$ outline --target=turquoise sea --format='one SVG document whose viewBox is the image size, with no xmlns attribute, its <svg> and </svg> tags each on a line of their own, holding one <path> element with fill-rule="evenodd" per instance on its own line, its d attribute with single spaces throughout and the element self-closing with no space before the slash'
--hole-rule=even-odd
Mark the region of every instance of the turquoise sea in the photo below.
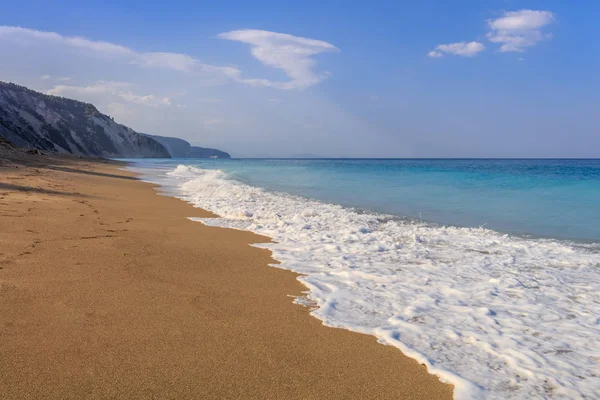
<svg viewBox="0 0 600 400">
<path fill-rule="evenodd" d="M 207 160 L 172 159 L 160 161 L 143 161 L 162 166 L 196 165 L 206 169 L 219 169 L 227 173 L 230 177 L 250 185 L 371 211 L 442 224 L 471 227 L 485 227 L 503 232 L 556 238 L 600 241 L 600 159 L 589 160 L 543 159 L 357 159 L 255 159 Z"/>
</svg>

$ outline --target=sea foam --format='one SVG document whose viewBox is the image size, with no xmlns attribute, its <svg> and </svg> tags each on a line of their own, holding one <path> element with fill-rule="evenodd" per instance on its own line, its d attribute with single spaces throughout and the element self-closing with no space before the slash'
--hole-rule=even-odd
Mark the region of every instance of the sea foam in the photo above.
<svg viewBox="0 0 600 400">
<path fill-rule="evenodd" d="M 206 225 L 247 230 L 271 237 L 276 242 L 258 245 L 269 249 L 280 263 L 274 266 L 303 274 L 298 279 L 307 287 L 306 298 L 297 300 L 318 305 L 310 312 L 326 325 L 374 335 L 383 343 L 395 346 L 427 367 L 429 371 L 454 384 L 456 399 L 559 398 L 600 398 L 600 254 L 596 247 L 552 240 L 515 237 L 480 228 L 443 227 L 359 211 L 295 196 L 268 191 L 230 179 L 224 172 L 181 165 L 161 178 L 151 178 L 178 197 L 221 216 L 214 219 L 200 219 Z"/>
</svg>

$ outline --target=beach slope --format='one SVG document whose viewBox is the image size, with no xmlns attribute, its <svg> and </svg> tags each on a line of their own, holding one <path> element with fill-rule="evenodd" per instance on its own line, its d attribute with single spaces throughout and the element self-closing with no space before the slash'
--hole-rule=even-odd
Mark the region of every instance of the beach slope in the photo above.
<svg viewBox="0 0 600 400">
<path fill-rule="evenodd" d="M 153 186 L 140 181 L 114 163 L 34 155 L 5 150 L 0 163 L 0 391 L 3 399 L 55 399 L 116 398 L 130 399 L 277 398 L 443 399 L 452 397 L 452 387 L 441 383 L 417 362 L 402 355 L 396 348 L 380 345 L 374 337 L 325 327 L 288 296 L 300 295 L 305 288 L 295 279 L 295 273 L 266 266 L 273 262 L 268 251 L 248 246 L 269 239 L 246 232 L 207 227 L 186 217 L 208 217 L 208 213 L 176 199 L 157 195 Z"/>
</svg>

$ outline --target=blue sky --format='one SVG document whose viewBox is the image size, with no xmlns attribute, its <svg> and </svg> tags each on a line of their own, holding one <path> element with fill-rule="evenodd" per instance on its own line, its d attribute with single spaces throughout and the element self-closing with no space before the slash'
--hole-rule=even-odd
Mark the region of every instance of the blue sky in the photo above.
<svg viewBox="0 0 600 400">
<path fill-rule="evenodd" d="M 170 2 L 128 1 L 28 1 L 4 3 L 0 15 L 0 80 L 13 81 L 42 91 L 92 102 L 102 111 L 139 131 L 185 138 L 195 144 L 222 148 L 237 156 L 291 156 L 303 154 L 356 157 L 597 157 L 600 146 L 600 83 L 599 4 L 592 2 L 501 0 L 495 1 L 412 2 L 390 1 L 310 1 L 294 2 L 268 1 Z"/>
</svg>

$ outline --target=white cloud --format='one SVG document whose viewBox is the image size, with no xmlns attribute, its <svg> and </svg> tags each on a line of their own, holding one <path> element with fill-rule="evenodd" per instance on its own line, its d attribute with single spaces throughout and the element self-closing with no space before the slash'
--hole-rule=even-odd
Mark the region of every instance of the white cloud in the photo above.
<svg viewBox="0 0 600 400">
<path fill-rule="evenodd" d="M 127 101 L 133 103 L 153 106 L 164 105 L 166 106 L 171 105 L 171 99 L 168 97 L 158 97 L 154 95 L 143 95 L 145 96 L 138 95 L 130 91 L 122 91 L 116 95 Z"/>
<path fill-rule="evenodd" d="M 525 48 L 533 46 L 539 42 L 552 37 L 551 34 L 542 32 L 542 28 L 552 23 L 555 19 L 554 13 L 547 11 L 524 10 L 514 11 L 504 13 L 502 17 L 487 22 L 490 30 L 486 37 L 492 42 L 501 44 L 500 52 L 524 52 Z"/>
<path fill-rule="evenodd" d="M 43 40 L 48 40 L 61 43 L 69 46 L 88 49 L 98 53 L 122 55 L 130 55 L 133 51 L 123 46 L 118 45 L 101 41 L 93 41 L 79 37 L 66 37 L 54 32 L 47 32 L 12 26 L 0 26 L 0 38 L 14 36 L 24 38 Z"/>
<path fill-rule="evenodd" d="M 338 48 L 327 42 L 280 33 L 261 30 L 238 30 L 219 34 L 220 38 L 244 43 L 252 45 L 251 53 L 254 57 L 267 66 L 283 70 L 290 80 L 286 82 L 274 82 L 264 79 L 242 79 L 240 75 L 231 75 L 237 80 L 253 86 L 263 86 L 284 89 L 303 89 L 319 83 L 328 77 L 329 73 L 320 73 L 315 71 L 317 63 L 312 56 L 327 52 L 339 52 Z"/>
<path fill-rule="evenodd" d="M 12 40 L 26 43 L 32 41 L 36 42 L 45 41 L 89 51 L 96 56 L 120 57 L 131 64 L 146 68 L 155 68 L 166 69 L 194 75 L 202 75 L 209 76 L 221 81 L 230 80 L 252 86 L 285 89 L 301 89 L 317 84 L 326 78 L 329 74 L 314 72 L 316 63 L 312 56 L 320 53 L 339 51 L 336 47 L 326 42 L 279 33 L 255 30 L 241 30 L 219 34 L 220 38 L 252 44 L 252 54 L 264 64 L 276 68 L 282 69 L 291 80 L 286 82 L 274 82 L 267 79 L 243 78 L 241 70 L 236 67 L 206 64 L 188 54 L 165 52 L 139 52 L 121 45 L 100 41 L 95 41 L 79 37 L 67 37 L 54 32 L 47 32 L 12 26 L 0 26 L 0 40 Z"/>
<path fill-rule="evenodd" d="M 111 95 L 131 103 L 156 107 L 157 106 L 169 106 L 171 103 L 171 98 L 152 95 L 138 95 L 131 90 L 131 85 L 123 82 L 107 81 L 101 81 L 92 85 L 84 86 L 78 86 L 58 85 L 47 91 L 47 94 L 61 96 L 72 96 L 78 98 L 85 98 L 91 95 Z"/>
<path fill-rule="evenodd" d="M 130 85 L 126 83 L 121 82 L 109 81 L 101 81 L 95 84 L 87 86 L 79 86 L 57 85 L 52 89 L 48 90 L 46 94 L 60 96 L 67 94 L 95 94 L 114 93 L 118 90 L 120 90 L 125 87 L 129 87 Z"/>
<path fill-rule="evenodd" d="M 40 77 L 41 80 L 48 80 L 53 79 L 58 82 L 64 82 L 69 81 L 73 78 L 69 77 L 58 77 L 54 78 L 50 75 L 49 74 L 45 74 Z"/>
<path fill-rule="evenodd" d="M 461 42 L 449 44 L 442 44 L 437 46 L 435 50 L 428 53 L 429 57 L 439 58 L 446 54 L 469 57 L 471 57 L 484 50 L 485 50 L 485 46 L 479 42 L 474 41 L 470 42 Z"/>
<path fill-rule="evenodd" d="M 0 26 L 0 39 L 9 39 L 25 41 L 29 40 L 48 41 L 68 46 L 92 51 L 96 56 L 117 56 L 127 59 L 129 63 L 149 68 L 158 68 L 191 73 L 199 73 L 215 75 L 226 77 L 232 74 L 233 69 L 235 74 L 235 68 L 229 67 L 222 67 L 213 65 L 205 64 L 194 58 L 188 55 L 179 53 L 159 52 L 150 52 L 140 53 L 124 46 L 101 41 L 94 41 L 78 37 L 68 37 L 52 32 L 45 32 L 18 27 L 4 26 Z"/>
</svg>

